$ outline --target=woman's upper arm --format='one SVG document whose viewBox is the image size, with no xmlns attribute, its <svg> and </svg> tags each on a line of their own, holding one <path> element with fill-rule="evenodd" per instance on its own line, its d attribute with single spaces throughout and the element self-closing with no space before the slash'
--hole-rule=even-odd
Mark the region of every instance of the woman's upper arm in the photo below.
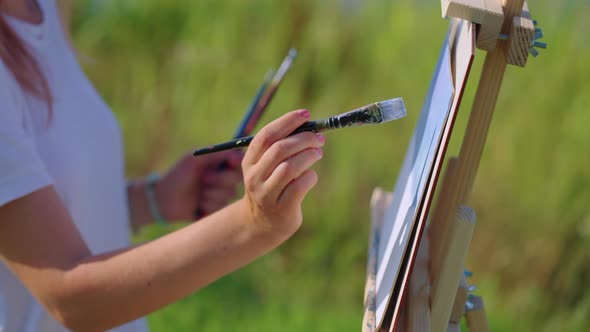
<svg viewBox="0 0 590 332">
<path fill-rule="evenodd" d="M 77 261 L 91 254 L 89 250 L 71 219 L 67 211 L 52 186 L 46 186 L 27 195 L 12 201 L 0 207 L 0 255 L 2 259 L 26 286 L 50 311 L 57 306 L 56 301 L 63 297 L 63 285 L 60 281 L 66 271 L 74 266 Z"/>
</svg>

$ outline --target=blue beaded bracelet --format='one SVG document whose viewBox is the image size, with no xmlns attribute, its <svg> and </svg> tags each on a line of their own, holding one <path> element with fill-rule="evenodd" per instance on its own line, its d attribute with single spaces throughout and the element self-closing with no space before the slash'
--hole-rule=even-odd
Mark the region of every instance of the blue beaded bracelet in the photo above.
<svg viewBox="0 0 590 332">
<path fill-rule="evenodd" d="M 158 224 L 163 225 L 169 225 L 168 221 L 161 215 L 159 210 L 155 194 L 155 186 L 156 182 L 160 180 L 160 175 L 157 173 L 151 173 L 146 179 L 146 194 L 148 202 L 150 212 L 151 216 Z"/>
</svg>

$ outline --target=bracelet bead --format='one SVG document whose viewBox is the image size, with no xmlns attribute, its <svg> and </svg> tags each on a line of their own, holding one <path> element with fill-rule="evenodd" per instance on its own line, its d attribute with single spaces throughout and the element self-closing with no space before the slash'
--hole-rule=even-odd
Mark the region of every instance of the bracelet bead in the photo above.
<svg viewBox="0 0 590 332">
<path fill-rule="evenodd" d="M 148 202 L 149 209 L 151 216 L 158 224 L 163 225 L 169 225 L 168 221 L 161 215 L 157 202 L 155 192 L 155 184 L 159 181 L 161 177 L 158 173 L 151 173 L 146 179 L 146 194 Z"/>
</svg>

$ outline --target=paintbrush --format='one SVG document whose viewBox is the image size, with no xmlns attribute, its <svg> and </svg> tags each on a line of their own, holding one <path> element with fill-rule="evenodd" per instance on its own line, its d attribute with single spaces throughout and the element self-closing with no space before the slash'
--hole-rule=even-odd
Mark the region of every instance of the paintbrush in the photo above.
<svg viewBox="0 0 590 332">
<path fill-rule="evenodd" d="M 297 54 L 296 49 L 291 48 L 276 72 L 270 70 L 267 74 L 262 84 L 259 88 L 255 96 L 248 109 L 244 115 L 233 137 L 235 139 L 248 135 L 251 133 L 269 104 L 287 72 L 290 68 Z M 227 169 L 229 164 L 225 161 L 218 165 L 217 170 L 222 171 Z"/>
<path fill-rule="evenodd" d="M 289 136 L 305 131 L 318 132 L 347 127 L 382 123 L 398 119 L 406 116 L 406 109 L 402 98 L 396 98 L 375 103 L 335 116 L 320 120 L 306 122 L 291 133 Z M 195 156 L 248 146 L 254 138 L 254 136 L 247 136 L 223 143 L 199 149 L 193 151 L 193 155 Z"/>
<path fill-rule="evenodd" d="M 267 74 L 262 84 L 259 88 L 254 98 L 243 117 L 234 135 L 234 139 L 244 136 L 249 135 L 254 129 L 259 120 L 271 101 L 283 79 L 290 68 L 297 54 L 296 49 L 291 48 L 276 72 L 270 70 Z M 218 166 L 216 170 L 220 172 L 228 169 L 229 165 L 227 161 L 223 161 Z M 200 219 L 205 213 L 200 209 L 195 210 L 195 218 Z"/>
<path fill-rule="evenodd" d="M 274 74 L 274 70 L 270 70 L 266 75 L 262 84 L 259 88 L 253 100 L 249 106 L 247 111 L 244 115 L 235 133 L 234 134 L 233 138 L 238 138 L 244 136 L 249 135 L 252 129 L 258 121 L 264 110 L 259 108 L 259 104 L 265 93 L 270 84 Z"/>
<path fill-rule="evenodd" d="M 265 82 L 257 94 L 253 103 L 242 121 L 234 138 L 242 137 L 251 134 L 255 126 L 273 98 L 275 94 L 297 55 L 296 49 L 291 48 L 269 83 L 267 78 Z"/>
</svg>

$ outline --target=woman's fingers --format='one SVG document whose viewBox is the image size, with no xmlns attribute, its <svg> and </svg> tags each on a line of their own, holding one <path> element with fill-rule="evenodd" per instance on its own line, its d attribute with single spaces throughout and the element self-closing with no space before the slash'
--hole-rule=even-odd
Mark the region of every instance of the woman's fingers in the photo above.
<svg viewBox="0 0 590 332">
<path fill-rule="evenodd" d="M 240 150 L 231 150 L 229 154 L 228 155 L 227 162 L 229 166 L 230 169 L 238 169 L 242 170 L 240 165 L 244 157 L 244 151 Z"/>
<path fill-rule="evenodd" d="M 276 142 L 286 137 L 310 118 L 310 112 L 307 110 L 299 110 L 288 113 L 268 124 L 257 133 L 244 157 L 244 164 L 251 165 L 256 164 L 258 161 L 269 147 Z"/>
<path fill-rule="evenodd" d="M 223 151 L 221 152 L 195 157 L 190 154 L 187 156 L 190 160 L 197 173 L 203 172 L 207 170 L 214 170 L 218 168 L 220 164 L 225 163 L 228 159 L 235 160 L 237 154 L 232 151 Z"/>
<path fill-rule="evenodd" d="M 231 170 L 226 170 L 221 172 L 217 171 L 209 171 L 204 174 L 202 179 L 202 183 L 205 187 L 226 188 L 235 188 L 237 184 L 241 182 L 243 177 L 241 169 L 233 169 Z"/>
<path fill-rule="evenodd" d="M 318 148 L 324 145 L 325 139 L 323 135 L 310 132 L 304 132 L 283 139 L 273 144 L 261 157 L 257 164 L 259 165 L 261 173 L 261 179 L 264 180 L 268 178 L 274 171 L 280 163 L 304 150 L 311 148 Z"/>
<path fill-rule="evenodd" d="M 267 187 L 273 198 L 277 201 L 285 189 L 290 183 L 298 178 L 316 162 L 322 158 L 324 152 L 319 148 L 309 148 L 298 153 L 280 163 L 274 170 L 265 183 L 265 187 Z"/>
<path fill-rule="evenodd" d="M 302 221 L 301 202 L 305 195 L 317 182 L 317 174 L 308 169 L 322 157 L 322 151 L 320 147 L 324 145 L 325 138 L 310 132 L 305 132 L 289 136 L 295 129 L 307 121 L 310 116 L 309 111 L 302 110 L 289 113 L 263 128 L 255 137 L 242 162 L 244 173 L 245 202 L 253 218 L 269 225 L 286 234 L 291 234 Z"/>
<path fill-rule="evenodd" d="M 286 201 L 290 201 L 295 202 L 300 205 L 306 194 L 314 187 L 317 182 L 318 178 L 317 174 L 312 170 L 308 169 L 300 176 L 287 185 L 284 190 L 280 195 L 278 199 L 279 203 Z"/>
</svg>

